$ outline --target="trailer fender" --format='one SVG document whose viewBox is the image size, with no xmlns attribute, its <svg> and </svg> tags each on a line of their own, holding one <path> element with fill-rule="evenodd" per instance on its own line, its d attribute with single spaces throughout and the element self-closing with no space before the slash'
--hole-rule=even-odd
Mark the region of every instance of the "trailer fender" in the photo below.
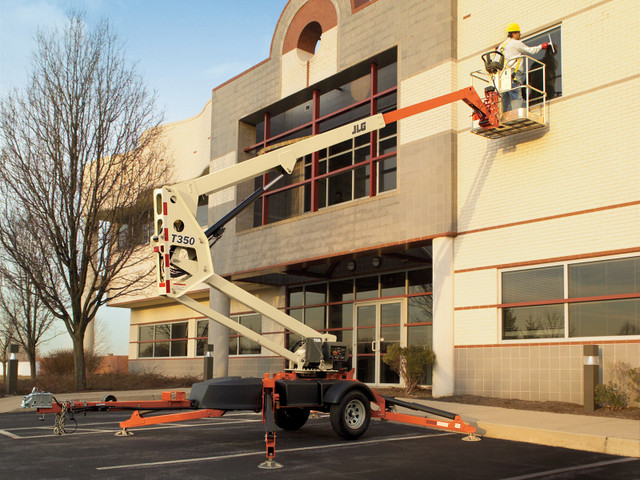
<svg viewBox="0 0 640 480">
<path fill-rule="evenodd" d="M 339 404 L 344 396 L 349 392 L 356 390 L 361 392 L 371 401 L 375 401 L 375 396 L 369 387 L 365 384 L 361 382 L 348 380 L 340 381 L 333 384 L 324 394 L 323 403 L 326 405 L 335 404 Z"/>
</svg>

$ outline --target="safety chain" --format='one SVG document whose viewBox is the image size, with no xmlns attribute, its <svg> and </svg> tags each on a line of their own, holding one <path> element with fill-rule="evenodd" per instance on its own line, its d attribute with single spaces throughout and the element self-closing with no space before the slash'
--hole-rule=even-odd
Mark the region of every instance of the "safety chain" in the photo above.
<svg viewBox="0 0 640 480">
<path fill-rule="evenodd" d="M 56 413 L 53 431 L 55 435 L 69 434 L 75 432 L 77 428 L 77 421 L 74 417 L 73 410 L 69 411 L 67 403 L 61 403 L 61 412 Z M 72 431 L 67 431 L 66 427 L 66 423 L 67 419 L 72 420 L 75 424 Z"/>
<path fill-rule="evenodd" d="M 67 415 L 67 404 L 63 402 L 61 412 L 56 413 L 53 431 L 54 435 L 62 435 L 65 431 L 65 423 Z"/>
</svg>

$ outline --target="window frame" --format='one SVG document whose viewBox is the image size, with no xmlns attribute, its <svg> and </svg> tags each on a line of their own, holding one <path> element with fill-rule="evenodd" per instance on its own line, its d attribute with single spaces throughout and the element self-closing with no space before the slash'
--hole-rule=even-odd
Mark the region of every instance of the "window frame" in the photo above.
<svg viewBox="0 0 640 480">
<path fill-rule="evenodd" d="M 538 45 L 545 42 L 546 40 L 538 37 L 546 35 L 550 35 L 556 32 L 557 30 L 559 39 L 560 39 L 558 52 L 560 56 L 558 61 L 560 74 L 553 77 L 553 80 L 560 78 L 560 92 L 555 94 L 550 99 L 548 90 L 550 85 L 555 82 L 550 81 L 549 74 L 547 70 L 547 64 L 545 62 L 545 70 L 547 77 L 545 84 L 547 88 L 545 103 L 560 98 L 564 96 L 563 84 L 562 77 L 563 79 L 562 45 L 562 24 L 559 24 L 535 33 L 522 38 L 521 41 L 530 47 Z M 534 104 L 539 102 L 536 98 L 530 99 Z M 546 54 L 547 53 L 543 50 L 546 53 L 542 55 L 543 59 Z M 542 58 L 537 60 L 542 62 Z M 537 56 L 533 56 L 534 59 Z M 528 59 L 527 62 L 531 62 Z"/>
<path fill-rule="evenodd" d="M 209 319 L 207 318 L 195 318 L 195 357 L 202 357 L 206 356 L 207 352 L 206 348 L 208 344 L 208 339 L 209 339 L 208 335 Z M 201 336 L 199 333 L 199 324 L 202 322 L 206 322 L 205 330 Z M 204 351 L 202 354 L 198 353 L 199 345 L 204 339 L 203 347 Z M 203 334 L 206 333 L 206 335 Z"/>
<path fill-rule="evenodd" d="M 287 288 L 286 296 L 287 302 L 286 312 L 306 325 L 306 311 L 310 309 L 324 307 L 324 328 L 318 331 L 322 333 L 335 334 L 341 332 L 349 332 L 350 337 L 353 341 L 355 311 L 356 305 L 395 299 L 404 301 L 404 309 L 406 316 L 402 321 L 400 326 L 403 331 L 401 338 L 407 338 L 407 343 L 411 333 L 426 329 L 431 330 L 428 336 L 433 342 L 433 309 L 431 313 L 431 320 L 426 322 L 411 322 L 409 314 L 410 300 L 425 298 L 427 303 L 431 302 L 431 308 L 433 308 L 433 266 L 412 268 L 406 270 L 388 271 L 367 274 L 321 282 L 312 282 L 302 285 L 298 285 Z M 332 308 L 349 306 L 353 308 L 351 327 L 333 327 L 330 316 Z M 383 296 L 383 276 L 402 274 L 404 278 L 404 292 Z M 341 283 L 349 281 L 353 284 L 349 300 L 334 300 L 332 296 L 331 283 Z M 321 303 L 306 303 L 306 288 L 322 284 L 326 285 L 325 301 Z M 377 277 L 377 287 L 374 296 L 358 297 L 357 280 L 368 279 Z M 423 288 L 418 288 L 410 283 L 410 277 L 411 272 L 425 271 L 430 269 L 431 282 Z M 295 289 L 302 289 L 302 301 L 301 305 L 290 306 L 290 291 Z M 291 347 L 299 337 L 286 330 L 286 345 Z M 350 352 L 350 357 L 354 353 Z M 428 345 L 432 347 L 432 343 Z"/>
<path fill-rule="evenodd" d="M 137 359 L 156 359 L 179 358 L 189 358 L 189 319 L 185 320 L 180 320 L 169 322 L 165 322 L 149 324 L 138 324 Z M 173 337 L 174 325 L 185 324 L 187 337 Z M 141 328 L 153 328 L 153 340 L 141 340 Z M 185 342 L 184 355 L 172 355 L 173 347 L 178 342 Z M 169 327 L 169 339 L 162 338 L 157 339 L 157 329 L 160 327 Z M 168 355 L 156 355 L 156 347 L 162 344 L 168 344 Z M 152 352 L 151 356 L 140 356 L 141 348 L 147 345 L 152 345 Z"/>
<path fill-rule="evenodd" d="M 369 154 L 366 160 L 357 162 L 353 153 L 351 165 L 332 171 L 320 172 L 320 152 L 315 152 L 310 155 L 310 160 L 302 159 L 297 166 L 300 170 L 298 178 L 292 179 L 290 184 L 273 189 L 262 195 L 260 201 L 255 204 L 253 228 L 289 219 L 336 205 L 355 201 L 361 198 L 374 197 L 380 194 L 397 189 L 397 165 L 398 131 L 381 139 L 379 130 L 369 133 Z M 322 125 L 359 108 L 365 107 L 366 113 L 346 122 L 338 122 L 342 124 L 397 108 L 398 101 L 397 59 L 379 68 L 375 61 L 369 62 L 369 72 L 345 83 L 350 84 L 357 79 L 369 77 L 370 86 L 365 98 L 321 116 L 321 92 L 317 89 L 312 90 L 311 97 L 286 111 L 290 111 L 309 103 L 311 110 L 311 120 L 284 132 L 271 136 L 270 131 L 271 115 L 265 111 L 263 120 L 256 126 L 256 143 L 245 148 L 244 152 L 251 153 L 300 135 L 304 132 L 315 135 L 323 131 Z M 331 203 L 328 185 L 330 180 L 351 171 L 351 196 L 339 202 Z M 285 210 L 279 219 L 277 214 L 270 216 L 269 201 L 275 199 L 277 195 L 290 195 L 301 200 L 301 208 L 289 203 L 290 199 L 286 197 L 279 201 L 285 202 Z M 396 64 L 395 85 L 382 91 L 378 91 L 378 71 L 390 66 Z M 366 172 L 363 178 L 368 182 L 368 193 L 356 197 L 354 184 L 358 169 L 362 169 Z M 381 155 L 379 153 L 381 142 L 395 139 L 393 149 Z M 393 175 L 395 179 L 387 189 L 380 180 L 385 172 Z M 255 180 L 256 187 L 267 185 L 272 179 L 268 173 Z M 379 110 L 378 102 L 391 97 L 396 99 Z M 322 181 L 325 185 L 324 206 L 320 200 Z M 352 152 L 359 148 L 352 142 Z M 296 193 L 295 189 L 300 189 L 300 193 Z M 395 158 L 395 163 L 388 167 Z M 258 131 L 261 125 L 263 131 Z"/>
<path fill-rule="evenodd" d="M 256 342 L 249 340 L 231 329 L 230 328 L 229 337 L 229 357 L 257 357 L 262 356 L 262 346 Z M 260 331 L 252 330 L 264 336 L 263 327 L 263 321 L 261 313 L 251 312 L 243 312 L 245 313 L 233 314 L 229 317 L 242 325 L 242 319 L 249 317 L 259 317 Z M 258 353 L 240 353 L 242 340 L 257 345 Z M 231 353 L 231 346 L 232 342 L 235 342 L 235 353 Z"/>
<path fill-rule="evenodd" d="M 525 267 L 514 267 L 497 270 L 498 280 L 498 298 L 503 301 L 502 274 L 506 272 L 529 270 L 547 267 L 563 266 L 563 298 L 557 299 L 526 302 L 498 303 L 497 308 L 497 316 L 499 337 L 497 341 L 501 344 L 512 344 L 577 342 L 585 341 L 594 342 L 601 341 L 634 340 L 640 338 L 640 333 L 627 335 L 570 336 L 570 326 L 569 310 L 571 305 L 582 304 L 594 302 L 612 301 L 630 299 L 640 299 L 640 290 L 634 293 L 575 297 L 569 297 L 569 267 L 576 265 L 636 258 L 640 258 L 638 253 L 586 258 L 576 260 L 546 263 Z M 564 335 L 559 337 L 504 339 L 504 316 L 503 312 L 505 308 L 510 308 L 532 306 L 544 306 L 547 305 L 562 305 L 564 317 Z"/>
</svg>

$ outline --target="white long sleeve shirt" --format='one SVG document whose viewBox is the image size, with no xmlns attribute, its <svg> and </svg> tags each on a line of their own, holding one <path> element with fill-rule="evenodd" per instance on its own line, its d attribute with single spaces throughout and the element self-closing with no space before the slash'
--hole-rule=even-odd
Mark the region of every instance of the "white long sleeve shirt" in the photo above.
<svg viewBox="0 0 640 480">
<path fill-rule="evenodd" d="M 532 56 L 539 52 L 543 47 L 540 45 L 533 47 L 529 47 L 522 41 L 509 37 L 498 46 L 498 51 L 504 55 L 505 61 L 505 65 L 512 68 L 515 73 L 522 72 L 522 58 L 511 60 L 520 55 L 527 55 Z"/>
</svg>

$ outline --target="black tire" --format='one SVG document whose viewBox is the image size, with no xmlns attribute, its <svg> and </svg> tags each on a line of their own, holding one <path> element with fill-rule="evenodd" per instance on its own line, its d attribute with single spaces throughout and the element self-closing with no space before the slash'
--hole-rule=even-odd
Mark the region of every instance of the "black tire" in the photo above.
<svg viewBox="0 0 640 480">
<path fill-rule="evenodd" d="M 275 410 L 274 417 L 276 425 L 283 430 L 292 431 L 298 430 L 305 424 L 308 419 L 310 412 L 309 408 L 281 408 Z"/>
<path fill-rule="evenodd" d="M 356 390 L 352 390 L 344 395 L 340 403 L 331 405 L 330 410 L 330 419 L 332 427 L 337 434 L 344 439 L 353 440 L 357 439 L 363 435 L 369 426 L 371 416 L 370 403 L 364 393 Z"/>
<path fill-rule="evenodd" d="M 117 399 L 114 395 L 110 394 L 107 394 L 103 399 L 102 401 L 106 403 L 111 402 L 115 402 L 118 400 Z M 107 411 L 110 409 L 109 408 L 105 406 L 98 409 L 101 411 Z"/>
</svg>

